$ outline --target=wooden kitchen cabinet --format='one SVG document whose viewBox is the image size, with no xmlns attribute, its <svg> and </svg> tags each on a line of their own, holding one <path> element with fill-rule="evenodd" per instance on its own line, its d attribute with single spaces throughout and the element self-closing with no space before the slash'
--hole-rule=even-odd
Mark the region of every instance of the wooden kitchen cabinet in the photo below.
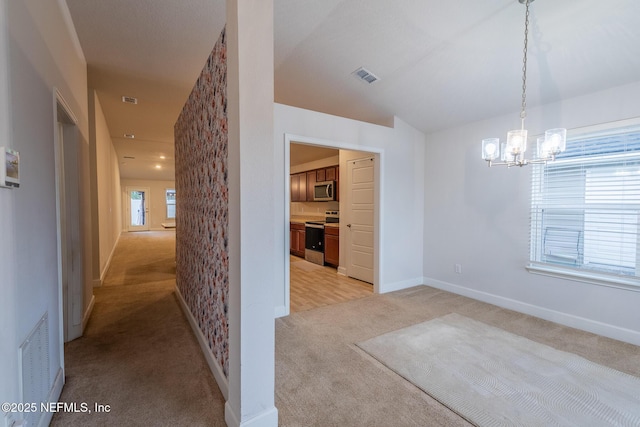
<svg viewBox="0 0 640 427">
<path fill-rule="evenodd" d="M 336 175 L 336 167 L 329 167 L 325 169 L 325 180 L 328 181 L 335 181 L 337 180 Z"/>
<path fill-rule="evenodd" d="M 339 227 L 325 227 L 325 264 L 338 268 L 339 264 Z"/>
<path fill-rule="evenodd" d="M 340 197 L 340 190 L 339 192 L 340 187 L 339 182 L 339 166 L 335 166 L 334 168 L 327 168 L 329 169 L 333 169 L 335 178 L 334 177 L 335 183 L 335 200 L 338 201 L 340 200 L 339 195 Z"/>
<path fill-rule="evenodd" d="M 291 180 L 290 186 L 291 192 L 291 202 L 304 202 L 308 200 L 307 195 L 307 182 L 306 173 L 298 173 L 290 176 Z"/>
<path fill-rule="evenodd" d="M 290 223 L 290 254 L 295 256 L 304 257 L 305 255 L 305 224 L 297 223 Z"/>
<path fill-rule="evenodd" d="M 310 171 L 306 173 L 306 181 L 307 195 L 306 197 L 307 201 L 314 201 L 314 187 L 317 181 L 316 178 L 316 171 Z"/>
<path fill-rule="evenodd" d="M 291 202 L 310 202 L 314 201 L 314 187 L 317 182 L 331 181 L 335 181 L 335 200 L 339 202 L 339 165 L 312 170 L 305 172 L 290 175 L 291 182 L 290 187 L 291 193 L 290 198 Z"/>
</svg>

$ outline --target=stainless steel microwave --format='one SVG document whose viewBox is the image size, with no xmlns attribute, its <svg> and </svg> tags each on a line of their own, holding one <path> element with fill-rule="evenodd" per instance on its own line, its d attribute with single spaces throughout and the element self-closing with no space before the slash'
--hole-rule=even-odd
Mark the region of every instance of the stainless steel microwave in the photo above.
<svg viewBox="0 0 640 427">
<path fill-rule="evenodd" d="M 335 181 L 325 181 L 323 182 L 316 182 L 314 186 L 314 201 L 335 201 Z"/>
</svg>

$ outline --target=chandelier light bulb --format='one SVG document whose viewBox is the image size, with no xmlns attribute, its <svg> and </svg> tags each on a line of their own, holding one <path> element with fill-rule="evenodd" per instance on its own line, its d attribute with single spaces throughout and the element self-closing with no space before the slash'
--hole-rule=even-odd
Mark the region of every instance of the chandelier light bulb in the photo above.
<svg viewBox="0 0 640 427">
<path fill-rule="evenodd" d="M 487 138 L 482 141 L 482 158 L 486 160 L 493 160 L 499 157 L 499 138 Z"/>
<path fill-rule="evenodd" d="M 540 159 L 545 159 L 549 157 L 551 153 L 550 147 L 550 143 L 548 142 L 544 136 L 541 136 L 537 138 L 537 158 Z"/>
<path fill-rule="evenodd" d="M 556 155 L 566 150 L 566 129 L 562 128 L 556 128 L 554 129 L 550 129 L 545 132 L 545 141 L 548 142 L 550 154 Z"/>
</svg>

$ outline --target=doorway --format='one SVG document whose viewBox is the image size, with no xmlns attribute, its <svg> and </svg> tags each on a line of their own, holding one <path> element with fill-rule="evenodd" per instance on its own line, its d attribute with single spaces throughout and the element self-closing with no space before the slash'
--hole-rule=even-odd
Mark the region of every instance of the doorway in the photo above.
<svg viewBox="0 0 640 427">
<path fill-rule="evenodd" d="M 125 206 L 126 206 L 128 231 L 132 232 L 137 231 L 149 231 L 149 210 L 150 202 L 149 198 L 150 190 L 146 187 L 127 187 L 126 191 Z"/>
<path fill-rule="evenodd" d="M 83 283 L 83 242 L 81 226 L 80 187 L 80 172 L 78 166 L 80 162 L 79 133 L 77 126 L 77 119 L 59 92 L 55 90 L 54 131 L 58 233 L 58 262 L 59 270 L 58 277 L 60 298 L 62 339 L 65 343 L 83 335 L 83 324 L 84 290 Z"/>
<path fill-rule="evenodd" d="M 305 146 L 312 151 L 320 149 L 332 149 L 339 153 L 339 160 L 335 162 L 339 172 L 340 189 L 339 187 L 340 200 L 336 204 L 340 213 L 340 252 L 338 268 L 325 275 L 332 282 L 329 286 L 325 306 L 342 297 L 336 290 L 343 285 L 335 280 L 347 280 L 358 285 L 345 291 L 343 296 L 349 299 L 365 296 L 359 294 L 358 286 L 367 288 L 367 293 L 378 292 L 380 232 L 380 217 L 378 213 L 380 204 L 379 161 L 382 155 L 381 150 L 347 144 L 339 142 L 327 141 L 290 135 L 285 135 L 285 218 L 286 224 L 284 277 L 285 275 L 284 311 L 277 315 L 288 315 L 292 310 L 297 311 L 300 294 L 298 287 L 300 272 L 295 268 L 301 264 L 299 259 L 290 254 L 293 232 L 291 222 L 292 216 L 300 216 L 300 206 L 294 206 L 291 193 L 293 189 L 291 175 L 299 173 L 299 165 L 292 166 L 292 144 L 295 151 Z M 356 215 L 355 220 L 357 236 L 355 240 L 350 237 L 351 230 L 346 226 L 354 221 L 347 180 L 350 169 L 347 163 L 360 159 L 367 159 L 366 167 L 355 170 L 358 180 L 365 175 L 371 178 L 366 182 L 356 181 L 357 185 L 368 185 L 368 188 L 359 188 L 358 197 L 367 191 L 370 198 L 368 208 L 369 221 L 362 222 L 361 215 Z M 361 247 L 366 233 L 367 252 L 356 251 L 356 257 L 350 256 L 347 263 L 347 252 L 355 253 L 350 248 L 352 240 Z M 306 203 L 304 213 L 310 212 L 319 215 L 314 203 Z M 324 279 L 311 277 L 316 272 L 303 276 L 315 284 Z M 312 158 L 309 163 L 313 169 L 324 167 L 322 162 L 316 163 Z M 357 267 L 366 267 L 366 275 L 356 271 Z M 312 300 L 314 292 L 312 292 L 307 300 Z M 292 289 L 292 280 L 296 281 Z M 369 227 L 366 231 L 361 226 Z M 355 202 L 361 202 L 361 197 Z M 324 292 L 319 289 L 318 294 Z"/>
</svg>

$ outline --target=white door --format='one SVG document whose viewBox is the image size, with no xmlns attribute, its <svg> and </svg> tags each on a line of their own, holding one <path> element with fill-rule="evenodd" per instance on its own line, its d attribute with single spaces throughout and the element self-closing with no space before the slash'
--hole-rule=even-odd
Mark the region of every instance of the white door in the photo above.
<svg viewBox="0 0 640 427">
<path fill-rule="evenodd" d="M 64 342 L 70 341 L 81 336 L 83 332 L 83 291 L 82 237 L 80 225 L 80 217 L 78 154 L 77 127 L 63 115 L 64 111 L 59 108 L 57 135 L 55 148 L 56 154 L 56 174 L 57 212 L 59 232 L 58 240 L 59 246 L 60 285 L 62 289 L 63 333 Z"/>
<path fill-rule="evenodd" d="M 349 161 L 347 166 L 347 190 L 349 194 L 348 202 L 350 210 L 349 214 L 347 250 L 346 260 L 347 264 L 347 275 L 369 283 L 373 283 L 374 273 L 374 183 L 375 177 L 374 170 L 374 158 L 367 158 L 362 160 Z"/>
<path fill-rule="evenodd" d="M 139 187 L 127 187 L 127 195 L 126 199 L 127 213 L 128 231 L 149 231 L 149 188 Z"/>
</svg>

